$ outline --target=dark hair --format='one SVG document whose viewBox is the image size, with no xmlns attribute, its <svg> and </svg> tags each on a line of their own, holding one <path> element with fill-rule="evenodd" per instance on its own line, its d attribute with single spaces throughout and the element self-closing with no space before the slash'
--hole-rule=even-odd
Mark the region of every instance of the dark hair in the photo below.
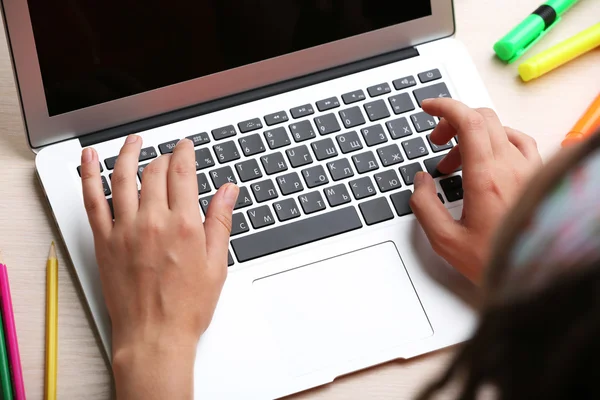
<svg viewBox="0 0 600 400">
<path fill-rule="evenodd" d="M 541 399 L 545 400 L 598 398 L 600 375 L 600 370 L 597 366 L 600 349 L 600 259 L 579 273 L 561 280 L 542 292 L 508 305 L 488 307 L 481 315 L 481 322 L 473 339 L 466 343 L 447 370 L 439 379 L 430 384 L 417 399 L 422 400 L 428 399 L 451 383 L 459 381 L 461 385 L 457 399 L 466 400 L 476 399 L 480 389 L 489 384 L 495 389 L 499 399 Z"/>
<path fill-rule="evenodd" d="M 421 400 L 433 399 L 434 395 L 452 384 L 459 384 L 458 400 L 476 400 L 481 389 L 491 386 L 499 399 L 521 400 L 540 399 L 547 400 L 600 398 L 600 370 L 597 366 L 600 349 L 600 259 L 573 269 L 575 272 L 561 276 L 542 290 L 522 295 L 509 302 L 504 301 L 496 290 L 506 282 L 510 251 L 538 205 L 572 168 L 600 148 L 600 130 L 584 142 L 563 152 L 537 176 L 519 202 L 506 219 L 497 236 L 488 267 L 485 286 L 488 291 L 478 327 L 473 337 L 459 351 L 445 373 L 425 389 L 416 399 Z"/>
</svg>

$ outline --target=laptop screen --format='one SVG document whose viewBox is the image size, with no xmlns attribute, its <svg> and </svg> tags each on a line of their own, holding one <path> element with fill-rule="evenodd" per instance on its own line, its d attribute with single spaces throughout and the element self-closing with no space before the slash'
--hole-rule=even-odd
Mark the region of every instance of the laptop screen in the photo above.
<svg viewBox="0 0 600 400">
<path fill-rule="evenodd" d="M 431 0 L 396 1 L 382 0 L 149 0 L 142 1 L 124 0 L 28 0 L 36 47 L 39 60 L 49 115 L 53 116 L 197 78 L 359 34 L 431 15 Z"/>
</svg>

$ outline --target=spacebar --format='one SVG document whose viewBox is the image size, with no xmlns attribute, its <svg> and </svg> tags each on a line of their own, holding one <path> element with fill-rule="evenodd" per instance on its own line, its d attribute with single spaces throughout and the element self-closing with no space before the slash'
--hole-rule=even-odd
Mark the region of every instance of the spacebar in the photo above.
<svg viewBox="0 0 600 400">
<path fill-rule="evenodd" d="M 281 251 L 344 233 L 361 228 L 362 224 L 354 207 L 348 207 L 302 220 L 232 240 L 231 244 L 239 262 L 244 262 Z"/>
</svg>

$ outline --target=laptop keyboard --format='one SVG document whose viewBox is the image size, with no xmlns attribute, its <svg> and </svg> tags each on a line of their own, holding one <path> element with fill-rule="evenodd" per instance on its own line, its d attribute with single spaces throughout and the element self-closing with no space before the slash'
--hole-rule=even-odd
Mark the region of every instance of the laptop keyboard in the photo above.
<svg viewBox="0 0 600 400">
<path fill-rule="evenodd" d="M 195 146 L 199 204 L 205 215 L 215 190 L 230 181 L 240 186 L 240 194 L 234 211 L 231 246 L 236 258 L 240 263 L 362 228 L 363 224 L 374 225 L 413 213 L 409 205 L 414 176 L 424 168 L 436 178 L 441 176 L 436 167 L 447 151 L 455 145 L 452 141 L 440 146 L 431 143 L 430 134 L 438 120 L 418 109 L 424 99 L 451 96 L 439 69 L 417 73 L 419 83 L 428 85 L 410 89 L 418 85 L 414 76 L 402 77 L 390 83 L 380 83 L 306 104 L 279 110 L 265 110 L 265 115 L 215 129 L 189 136 Z M 462 177 L 453 176 L 439 180 L 444 196 L 438 192 L 439 201 L 451 203 L 463 199 Z M 140 153 L 138 176 L 141 182 L 143 169 L 158 155 L 155 147 L 145 147 Z M 117 156 L 103 160 L 110 178 L 102 177 L 102 183 L 112 211 L 111 189 L 109 183 Z M 160 154 L 171 153 L 180 138 L 158 144 Z M 235 261 L 230 252 L 228 262 L 231 267 Z"/>
</svg>

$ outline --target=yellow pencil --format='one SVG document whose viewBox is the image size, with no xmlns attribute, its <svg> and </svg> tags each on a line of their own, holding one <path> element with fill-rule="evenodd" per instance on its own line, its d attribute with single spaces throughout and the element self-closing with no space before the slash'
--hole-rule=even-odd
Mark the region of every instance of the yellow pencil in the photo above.
<svg viewBox="0 0 600 400">
<path fill-rule="evenodd" d="M 46 378 L 45 382 L 46 390 L 45 400 L 55 400 L 57 390 L 57 351 L 58 339 L 57 335 L 58 321 L 58 259 L 57 261 L 54 242 L 52 242 L 49 253 L 47 263 L 47 300 L 46 309 L 47 313 L 46 318 Z"/>
</svg>

